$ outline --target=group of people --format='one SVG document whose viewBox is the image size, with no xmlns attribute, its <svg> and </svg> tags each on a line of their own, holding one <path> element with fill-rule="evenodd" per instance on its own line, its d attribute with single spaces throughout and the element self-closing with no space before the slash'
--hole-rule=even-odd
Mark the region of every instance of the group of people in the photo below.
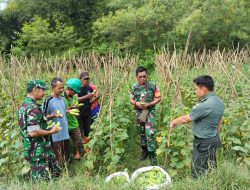
<svg viewBox="0 0 250 190">
<path fill-rule="evenodd" d="M 47 87 L 43 81 L 39 80 L 33 80 L 28 82 L 27 87 L 27 96 L 18 110 L 18 120 L 24 145 L 24 158 L 31 163 L 31 175 L 33 179 L 56 177 L 60 175 L 61 169 L 64 164 L 70 161 L 72 155 L 71 150 L 70 137 L 75 144 L 75 159 L 80 159 L 84 152 L 90 151 L 82 146 L 90 141 L 89 136 L 92 119 L 96 118 L 99 110 L 98 100 L 99 96 L 96 86 L 90 84 L 90 77 L 88 72 L 82 72 L 78 78 L 72 78 L 66 82 L 67 85 L 65 90 L 63 79 L 57 77 L 51 80 L 52 93 L 43 103 L 42 108 L 37 104 L 37 100 L 41 100 Z M 192 168 L 191 174 L 194 179 L 205 173 L 211 167 L 216 167 L 217 163 L 216 158 L 216 152 L 220 143 L 218 132 L 220 131 L 224 109 L 224 105 L 221 99 L 217 97 L 214 91 L 214 81 L 212 77 L 207 75 L 203 75 L 193 79 L 195 95 L 199 98 L 198 104 L 193 107 L 190 113 L 170 121 L 170 130 L 174 129 L 178 125 L 193 122 L 193 139 Z M 151 165 L 158 165 L 156 154 L 156 150 L 157 146 L 155 136 L 157 131 L 155 113 L 155 105 L 161 101 L 161 95 L 157 85 L 147 80 L 147 69 L 141 66 L 137 68 L 135 73 L 137 82 L 132 87 L 130 97 L 130 101 L 135 110 L 135 121 L 140 141 L 142 152 L 140 156 L 140 161 L 149 158 Z M 60 127 L 54 125 L 51 130 L 47 128 L 49 120 L 60 123 Z M 79 109 L 79 116 L 75 116 L 71 111 L 76 108 Z"/>
<path fill-rule="evenodd" d="M 217 166 L 216 153 L 220 143 L 220 139 L 218 134 L 221 128 L 224 111 L 224 104 L 220 98 L 214 93 L 214 81 L 212 77 L 207 75 L 203 75 L 193 79 L 194 87 L 194 91 L 199 101 L 197 105 L 194 106 L 189 114 L 180 117 L 171 121 L 170 122 L 170 130 L 174 129 L 178 125 L 192 122 L 193 126 L 193 145 L 191 175 L 195 179 L 204 174 L 210 168 L 214 168 Z M 155 135 L 157 131 L 155 123 L 155 105 L 161 101 L 161 96 L 158 87 L 153 83 L 147 80 L 147 70 L 143 67 L 138 67 L 135 74 L 137 82 L 132 86 L 132 90 L 130 96 L 130 102 L 134 105 L 136 116 L 136 125 L 138 133 L 140 136 L 140 144 L 142 149 L 142 153 L 139 160 L 144 160 L 148 157 L 152 165 L 157 165 L 156 152 L 156 139 Z"/>
<path fill-rule="evenodd" d="M 59 176 L 63 167 L 72 160 L 72 148 L 70 140 L 75 144 L 75 159 L 79 160 L 85 152 L 89 152 L 89 148 L 84 147 L 90 140 L 89 135 L 91 128 L 91 124 L 98 114 L 99 108 L 98 99 L 100 96 L 96 86 L 90 83 L 90 78 L 89 73 L 85 71 L 80 74 L 79 78 L 72 78 L 66 81 L 66 88 L 62 78 L 56 77 L 51 80 L 51 87 L 52 91 L 50 96 L 46 98 L 42 105 L 38 105 L 37 101 L 42 99 L 44 95 L 44 90 L 48 89 L 43 80 L 32 80 L 27 82 L 27 95 L 17 111 L 18 117 L 18 121 L 24 146 L 24 158 L 31 164 L 31 175 L 32 179 L 46 179 Z M 47 124 L 51 122 L 51 126 Z"/>
</svg>

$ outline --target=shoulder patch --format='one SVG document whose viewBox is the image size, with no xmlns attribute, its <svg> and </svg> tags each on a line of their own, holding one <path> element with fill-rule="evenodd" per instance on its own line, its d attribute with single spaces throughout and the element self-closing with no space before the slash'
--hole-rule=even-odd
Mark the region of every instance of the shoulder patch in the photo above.
<svg viewBox="0 0 250 190">
<path fill-rule="evenodd" d="M 204 102 L 208 99 L 206 98 L 205 98 L 200 101 L 203 102 Z"/>
<path fill-rule="evenodd" d="M 139 84 L 137 83 L 135 83 L 132 85 L 132 89 L 135 89 L 139 87 Z"/>
<path fill-rule="evenodd" d="M 194 106 L 193 107 L 192 109 L 194 109 L 199 106 L 199 103 Z"/>
</svg>

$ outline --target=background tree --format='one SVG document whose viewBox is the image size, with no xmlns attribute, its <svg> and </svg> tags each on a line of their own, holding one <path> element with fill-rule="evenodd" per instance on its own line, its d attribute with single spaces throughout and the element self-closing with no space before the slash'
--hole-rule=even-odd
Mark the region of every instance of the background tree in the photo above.
<svg viewBox="0 0 250 190">
<path fill-rule="evenodd" d="M 114 44 L 119 46 L 122 49 L 129 49 L 136 53 L 146 49 L 155 47 L 158 49 L 166 45 L 172 48 L 184 49 L 189 33 L 191 34 L 190 39 L 190 44 L 195 51 L 204 47 L 210 49 L 219 47 L 228 48 L 239 45 L 242 47 L 248 43 L 250 39 L 250 31 L 248 22 L 250 17 L 249 12 L 249 1 L 222 0 L 204 1 L 189 0 L 185 1 L 178 0 L 172 1 L 153 0 L 128 2 L 124 4 L 121 1 L 115 0 L 108 5 L 114 10 L 110 14 L 99 19 L 94 23 L 93 28 L 95 33 L 93 37 L 96 44 L 95 48 L 101 47 L 102 48 L 109 47 Z"/>
<path fill-rule="evenodd" d="M 43 19 L 46 19 L 49 24 L 51 29 L 55 29 L 56 23 L 58 21 L 68 26 L 73 26 L 78 39 L 85 39 L 86 43 L 91 41 L 91 23 L 102 14 L 103 14 L 104 10 L 102 10 L 105 4 L 105 1 L 83 0 L 85 1 L 65 0 L 21 0 L 23 1 L 15 0 L 8 1 L 7 6 L 2 13 L 2 18 L 8 23 L 9 23 L 8 27 L 11 32 L 11 34 L 5 32 L 5 34 L 9 39 L 9 45 L 6 49 L 10 49 L 10 44 L 14 45 L 14 41 L 20 36 L 15 35 L 21 32 L 22 25 L 25 23 L 29 23 L 33 22 L 36 15 Z"/>
<path fill-rule="evenodd" d="M 129 51 L 133 53 L 138 53 L 147 54 L 166 46 L 171 50 L 176 49 L 182 51 L 190 34 L 189 41 L 190 49 L 195 51 L 203 48 L 214 49 L 218 47 L 222 48 L 243 47 L 249 43 L 250 39 L 250 27 L 249 23 L 250 15 L 250 2 L 247 0 L 208 0 L 201 1 L 195 0 L 142 0 L 129 0 L 125 2 L 118 0 L 106 0 L 102 1 L 94 0 L 85 0 L 81 1 L 73 0 L 9 0 L 5 9 L 0 12 L 0 20 L 1 24 L 0 29 L 0 46 L 1 52 L 7 52 L 12 47 L 17 45 L 24 23 L 30 23 L 34 22 L 36 16 L 46 20 L 49 24 L 49 31 L 56 31 L 57 22 L 61 23 L 65 26 L 74 27 L 75 36 L 74 39 L 83 39 L 85 43 L 76 43 L 74 46 L 81 49 L 85 52 L 94 50 L 100 53 L 105 53 L 111 49 L 119 50 L 119 52 Z M 50 49 L 51 53 L 59 50 Z"/>
<path fill-rule="evenodd" d="M 245 11 L 249 9 L 249 3 L 246 1 L 220 0 L 212 0 L 214 1 L 195 2 L 192 6 L 193 11 L 188 16 L 181 19 L 177 24 L 175 30 L 180 40 L 184 40 L 183 37 L 187 36 L 190 31 L 191 33 L 191 37 L 190 41 L 191 45 L 197 49 L 201 48 L 205 46 L 210 49 L 213 48 L 217 48 L 217 46 L 230 48 L 232 45 L 237 46 L 238 42 L 242 47 L 249 42 L 250 38 L 250 29 L 247 23 L 250 17 L 249 12 Z M 185 44 L 185 41 L 181 42 Z"/>
<path fill-rule="evenodd" d="M 13 54 L 18 55 L 26 55 L 44 53 L 48 55 L 61 55 L 71 51 L 71 53 L 76 53 L 77 49 L 81 43 L 81 39 L 78 39 L 73 26 L 67 26 L 59 21 L 57 19 L 53 30 L 52 30 L 48 20 L 39 17 L 35 17 L 33 22 L 24 24 L 20 33 L 17 34 L 18 38 L 15 42 L 15 47 L 11 50 Z"/>
</svg>

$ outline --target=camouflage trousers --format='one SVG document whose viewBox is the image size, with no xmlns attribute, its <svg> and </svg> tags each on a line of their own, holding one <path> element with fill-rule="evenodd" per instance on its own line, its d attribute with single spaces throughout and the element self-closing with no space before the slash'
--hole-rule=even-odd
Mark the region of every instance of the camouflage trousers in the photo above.
<svg viewBox="0 0 250 190">
<path fill-rule="evenodd" d="M 155 152 L 156 150 L 156 144 L 155 135 L 156 131 L 155 122 L 155 111 L 153 110 L 150 111 L 147 117 L 147 119 L 145 123 L 140 121 L 139 116 L 140 118 L 141 112 L 141 110 L 137 110 L 136 113 L 136 122 L 137 132 L 141 139 L 140 140 L 141 147 L 147 147 L 148 151 L 151 152 Z"/>
<path fill-rule="evenodd" d="M 52 178 L 59 177 L 59 176 L 61 172 L 61 168 L 58 161 L 55 158 L 55 156 L 52 156 L 52 155 L 47 158 L 49 159 L 43 159 L 33 160 L 29 161 L 31 165 L 31 178 L 34 180 L 39 180 L 41 179 L 48 180 Z"/>
<path fill-rule="evenodd" d="M 31 179 L 34 180 L 40 180 L 40 179 L 44 180 L 48 180 L 54 177 L 59 177 L 60 174 L 62 169 L 61 168 L 52 150 L 52 147 L 44 146 L 39 146 L 35 148 L 33 147 L 28 150 L 30 151 L 25 151 L 24 154 L 26 160 L 30 163 L 31 171 Z"/>
</svg>

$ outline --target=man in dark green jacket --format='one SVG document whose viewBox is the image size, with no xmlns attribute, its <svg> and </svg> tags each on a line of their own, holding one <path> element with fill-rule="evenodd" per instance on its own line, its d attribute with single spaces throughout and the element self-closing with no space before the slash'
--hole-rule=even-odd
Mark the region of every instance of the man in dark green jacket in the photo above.
<svg viewBox="0 0 250 190">
<path fill-rule="evenodd" d="M 199 175 L 203 174 L 211 167 L 216 167 L 217 163 L 216 158 L 216 152 L 219 146 L 220 142 L 219 138 L 218 133 L 221 127 L 222 119 L 224 112 L 224 105 L 221 99 L 217 97 L 214 91 L 214 81 L 212 77 L 207 75 L 197 77 L 193 81 L 196 95 L 199 99 L 199 103 L 193 107 L 191 113 L 178 118 L 171 121 L 170 126 L 171 129 L 175 128 L 177 125 L 192 122 L 193 124 L 193 132 L 194 138 L 193 142 L 192 165 L 192 169 L 191 174 L 193 178 L 197 178 Z"/>
</svg>

